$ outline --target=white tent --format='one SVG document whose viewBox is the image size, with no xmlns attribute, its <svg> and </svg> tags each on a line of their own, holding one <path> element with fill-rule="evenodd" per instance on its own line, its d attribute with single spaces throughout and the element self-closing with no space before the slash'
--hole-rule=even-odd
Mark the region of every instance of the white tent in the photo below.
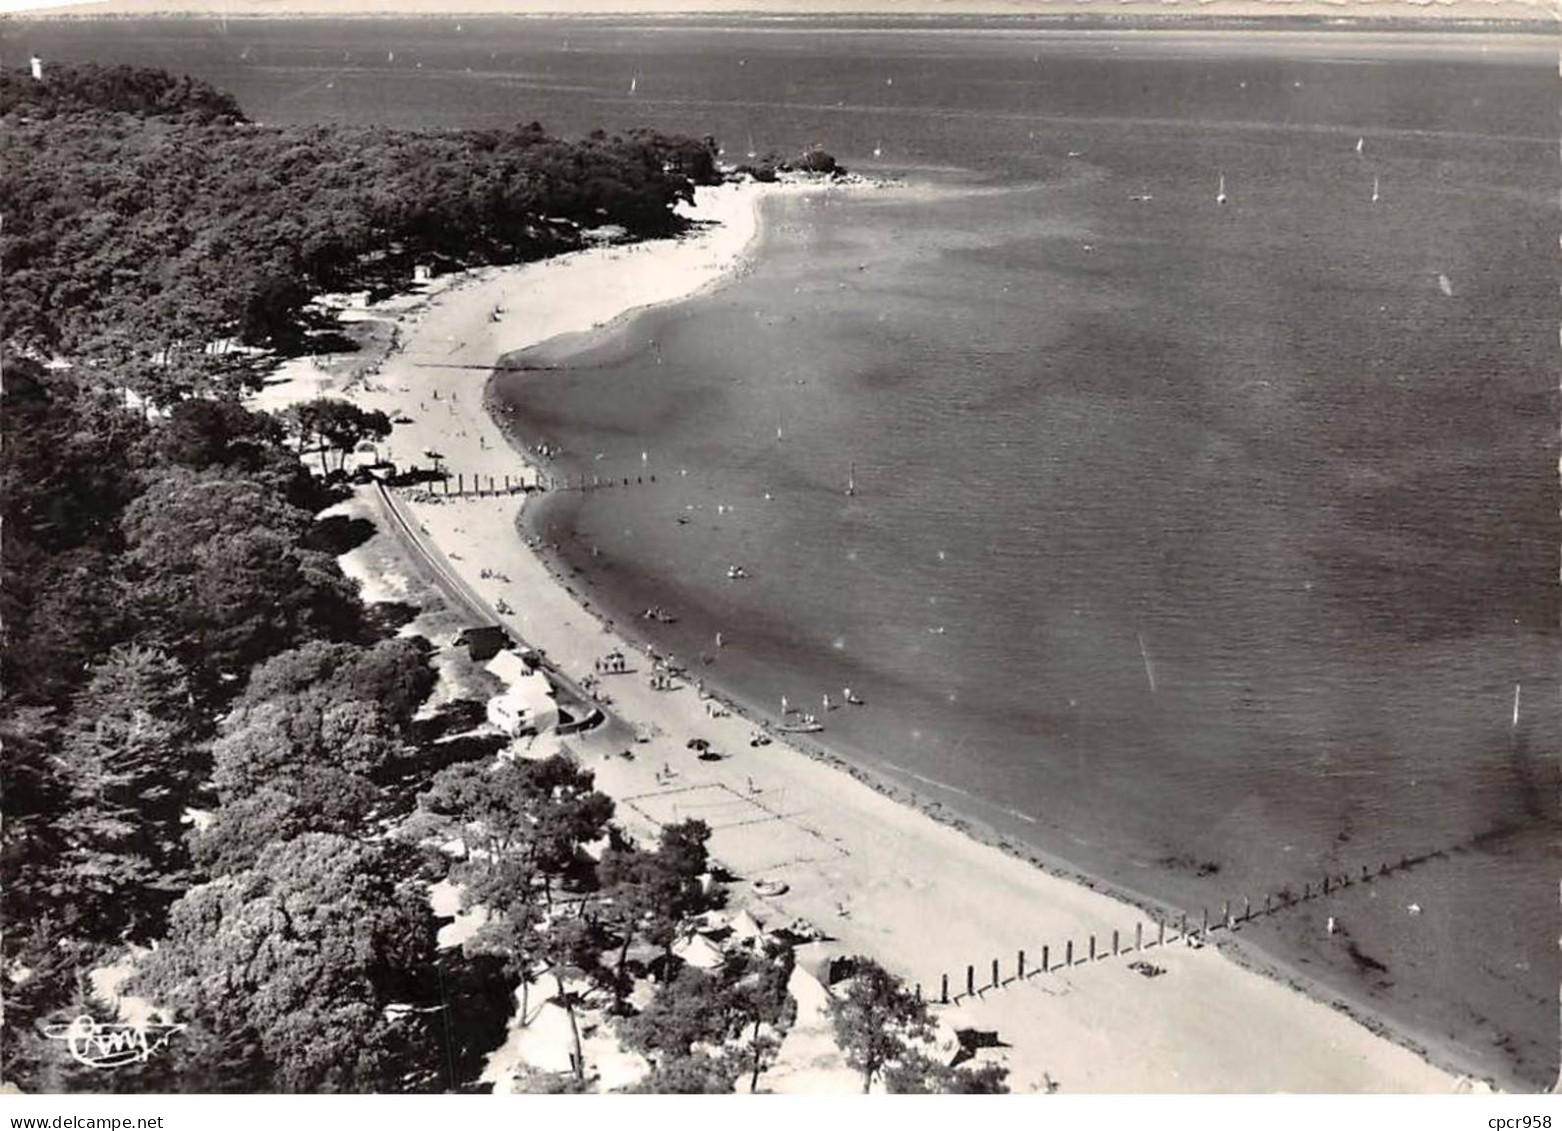
<svg viewBox="0 0 1562 1131">
<path fill-rule="evenodd" d="M 567 1012 L 549 999 L 538 1006 L 526 1025 L 519 1025 L 519 1018 L 512 1018 L 507 1041 L 489 1055 L 481 1080 L 493 1084 L 496 1092 L 510 1092 L 516 1078 L 528 1069 L 539 1072 L 564 1074 L 574 1071 L 571 1059 L 574 1046 L 573 1032 Z"/>
<path fill-rule="evenodd" d="M 688 965 L 701 970 L 710 970 L 718 968 L 725 964 L 726 956 L 721 950 L 702 935 L 696 934 L 691 937 L 674 945 L 673 954 Z"/>
<path fill-rule="evenodd" d="M 736 939 L 743 940 L 753 939 L 761 937 L 764 932 L 761 924 L 745 909 L 738 912 L 731 920 L 730 926 Z"/>
<path fill-rule="evenodd" d="M 534 669 L 520 652 L 513 649 L 501 649 L 485 664 L 485 670 L 492 674 L 508 686 L 535 673 Z"/>
</svg>

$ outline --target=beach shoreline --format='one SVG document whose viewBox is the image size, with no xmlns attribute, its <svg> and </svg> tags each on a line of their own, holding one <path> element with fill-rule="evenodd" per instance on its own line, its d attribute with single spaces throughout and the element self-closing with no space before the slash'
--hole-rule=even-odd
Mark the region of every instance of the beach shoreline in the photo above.
<svg viewBox="0 0 1562 1131">
<path fill-rule="evenodd" d="M 1065 938 L 1083 949 L 1134 927 L 1135 899 L 1000 837 L 987 844 L 973 821 L 875 777 L 822 748 L 776 736 L 757 758 L 745 744 L 757 723 L 736 713 L 712 716 L 692 686 L 658 693 L 632 675 L 605 681 L 619 718 L 653 733 L 642 755 L 630 761 L 582 741 L 601 786 L 642 829 L 698 811 L 699 797 L 724 821 L 748 806 L 768 815 L 717 826 L 714 853 L 748 880 L 762 874 L 791 884 L 790 894 L 769 901 L 771 918 L 802 916 L 826 928 L 844 949 L 871 952 L 938 1000 L 937 972 L 954 978 L 960 995 L 966 967 L 977 965 L 987 986 L 986 960 L 1013 940 L 1054 943 L 1046 975 L 1015 980 L 1017 957 L 996 959 L 1013 985 L 978 992 L 942 1012 L 953 1020 L 999 1031 L 1009 1044 L 1015 1091 L 1042 1090 L 1052 1080 L 1073 1091 L 1220 1090 L 1449 1091 L 1458 1081 L 1410 1049 L 1373 1034 L 1385 1024 L 1308 997 L 1221 946 L 1169 945 L 1144 951 L 1169 978 L 1142 979 L 1116 954 L 1058 969 Z M 454 473 L 536 483 L 537 467 L 489 394 L 499 358 L 571 333 L 609 333 L 645 308 L 676 302 L 719 285 L 744 266 L 760 234 L 759 210 L 768 194 L 809 189 L 726 186 L 703 197 L 694 217 L 711 222 L 681 240 L 594 249 L 517 268 L 484 270 L 439 285 L 400 313 L 402 345 L 373 379 L 334 393 L 407 418 L 381 453 L 405 467 L 436 453 Z M 409 507 L 433 544 L 483 599 L 516 608 L 510 626 L 576 681 L 591 672 L 593 657 L 628 643 L 543 555 L 519 546 L 514 498 L 424 498 Z M 695 729 L 734 753 L 723 763 L 696 763 L 682 742 Z M 940 908 L 948 929 L 935 939 L 924 930 L 929 904 Z M 1294 1051 L 1255 1062 L 1250 1050 L 1267 1044 Z M 451 370 L 485 375 L 480 396 Z"/>
</svg>

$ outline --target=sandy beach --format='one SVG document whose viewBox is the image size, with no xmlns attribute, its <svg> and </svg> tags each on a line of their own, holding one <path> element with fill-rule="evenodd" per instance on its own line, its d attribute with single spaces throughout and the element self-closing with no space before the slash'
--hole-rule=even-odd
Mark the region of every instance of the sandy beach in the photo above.
<svg viewBox="0 0 1562 1131">
<path fill-rule="evenodd" d="M 826 932 L 836 950 L 872 954 L 937 1002 L 944 974 L 959 1002 L 938 1011 L 951 1025 L 997 1031 L 1014 1091 L 1141 1092 L 1187 1091 L 1438 1092 L 1461 1088 L 1462 1080 L 1338 1011 L 1242 966 L 1197 939 L 1154 947 L 1158 929 L 1134 906 L 1032 866 L 779 741 L 753 747 L 754 724 L 735 714 L 715 714 L 693 685 L 653 691 L 646 664 L 522 543 L 515 526 L 521 496 L 410 501 L 406 508 L 451 569 L 488 602 L 516 610 L 504 619 L 575 681 L 593 674 L 596 660 L 617 646 L 631 654 L 630 673 L 602 677 L 616 722 L 570 744 L 617 802 L 619 819 L 633 832 L 648 833 L 661 821 L 698 817 L 713 826 L 713 853 L 740 878 L 734 898 L 771 925 L 804 916 Z M 409 417 L 381 451 L 400 465 L 428 465 L 436 451 L 453 473 L 530 481 L 534 474 L 484 407 L 489 368 L 501 356 L 552 338 L 600 328 L 635 310 L 688 297 L 740 270 L 759 233 L 760 204 L 766 193 L 855 190 L 730 185 L 702 191 L 692 215 L 702 226 L 681 240 L 587 250 L 525 267 L 485 270 L 429 286 L 427 293 L 374 311 L 398 319 L 400 347 L 364 385 L 343 389 L 322 372 L 296 365 L 260 399 L 270 408 L 319 393 L 346 395 L 362 405 Z M 697 735 L 727 757 L 705 762 L 685 745 Z M 762 898 L 750 886 L 755 879 L 778 881 L 785 893 Z M 1015 979 L 1022 949 L 1030 977 Z M 968 966 L 978 993 L 964 997 Z"/>
</svg>

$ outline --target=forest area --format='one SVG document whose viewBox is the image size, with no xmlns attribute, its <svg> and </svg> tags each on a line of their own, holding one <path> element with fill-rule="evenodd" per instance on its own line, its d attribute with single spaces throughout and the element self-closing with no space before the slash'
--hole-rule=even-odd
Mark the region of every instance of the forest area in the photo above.
<svg viewBox="0 0 1562 1131">
<path fill-rule="evenodd" d="M 437 681 L 429 640 L 401 635 L 340 570 L 336 531 L 315 517 L 343 490 L 304 466 L 294 441 L 306 430 L 328 446 L 389 425 L 314 407 L 285 419 L 247 409 L 242 399 L 277 359 L 324 333 L 307 304 L 322 291 L 394 291 L 424 262 L 443 270 L 521 262 L 580 246 L 583 230 L 612 223 L 639 239 L 676 232 L 675 205 L 718 176 L 714 142 L 641 132 L 561 141 L 533 123 L 507 131 L 429 131 L 253 125 L 231 97 L 200 82 L 155 71 L 62 65 L 41 83 L 18 71 L 0 72 L 3 305 L 3 696 L 0 700 L 3 802 L 4 1081 L 26 1091 L 432 1092 L 472 1090 L 486 1055 L 502 1041 L 515 999 L 544 984 L 571 1014 L 589 997 L 652 1067 L 639 1091 L 726 1092 L 759 1082 L 790 1016 L 791 949 L 768 943 L 710 973 L 681 965 L 672 951 L 690 921 L 721 900 L 708 884 L 710 830 L 697 819 L 664 826 L 656 843 L 636 843 L 614 822 L 614 804 L 572 758 L 498 759 L 501 736 L 469 736 L 472 702 L 423 710 Z M 919 1051 L 930 1029 L 926 1006 L 868 959 L 834 1011 L 843 1050 L 864 1081 L 910 1091 L 1002 1091 L 1002 1070 L 952 1069 Z M 126 990 L 171 1011 L 184 1026 L 177 1053 L 107 1073 L 73 1063 L 46 1032 L 102 1008 L 91 975 L 131 951 L 139 956 Z M 488 918 L 464 946 L 440 950 L 427 890 L 448 879 Z M 529 1082 L 543 1092 L 587 1089 L 577 1070 Z"/>
</svg>

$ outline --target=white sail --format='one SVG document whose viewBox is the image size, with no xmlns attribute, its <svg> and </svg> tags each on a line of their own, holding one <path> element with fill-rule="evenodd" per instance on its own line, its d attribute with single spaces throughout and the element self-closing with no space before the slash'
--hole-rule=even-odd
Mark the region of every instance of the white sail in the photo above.
<svg viewBox="0 0 1562 1131">
<path fill-rule="evenodd" d="M 1379 178 L 1375 174 L 1371 199 L 1374 203 L 1379 201 L 1380 197 L 1379 186 Z"/>
<path fill-rule="evenodd" d="M 1223 174 L 1220 175 L 1216 201 L 1217 204 L 1225 204 L 1227 201 L 1227 196 L 1224 178 Z"/>
</svg>

